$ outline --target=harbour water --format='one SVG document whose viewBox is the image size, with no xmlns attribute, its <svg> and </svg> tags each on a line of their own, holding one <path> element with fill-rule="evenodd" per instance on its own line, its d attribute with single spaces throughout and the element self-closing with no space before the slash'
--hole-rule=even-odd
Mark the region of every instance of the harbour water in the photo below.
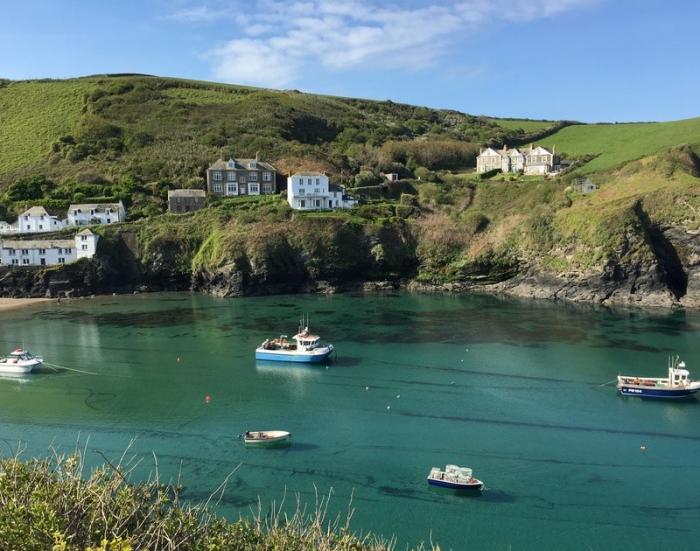
<svg viewBox="0 0 700 551">
<path fill-rule="evenodd" d="M 396 536 L 400 546 L 431 540 L 445 549 L 677 549 L 698 549 L 697 528 L 700 517 L 700 401 L 655 402 L 617 396 L 612 381 L 619 372 L 663 377 L 668 354 L 679 353 L 695 377 L 700 377 L 700 316 L 696 313 L 604 309 L 476 296 L 381 295 L 289 296 L 227 300 L 186 294 L 98 298 L 40 305 L 0 314 L 0 345 L 4 353 L 21 344 L 53 364 L 81 371 L 57 371 L 0 379 L 0 452 L 7 456 L 22 442 L 26 456 L 51 454 L 51 448 L 69 452 L 79 441 L 95 464 L 120 455 L 133 439 L 132 452 L 143 455 L 142 477 L 152 468 L 151 449 L 157 454 L 161 477 L 175 477 L 180 470 L 188 499 L 205 499 L 234 469 L 219 511 L 233 518 L 283 498 L 310 503 L 333 488 L 332 511 L 346 511 L 352 498 L 354 529 Z M 310 314 L 312 329 L 337 347 L 338 360 L 328 368 L 255 362 L 254 349 L 265 338 L 293 332 L 302 313 Z M 425 478 L 430 468 L 448 463 L 470 466 L 487 487 L 480 497 L 461 497 L 428 488 Z M 246 449 L 236 437 L 247 429 L 285 429 L 293 432 L 294 446 L 280 450 Z"/>
</svg>

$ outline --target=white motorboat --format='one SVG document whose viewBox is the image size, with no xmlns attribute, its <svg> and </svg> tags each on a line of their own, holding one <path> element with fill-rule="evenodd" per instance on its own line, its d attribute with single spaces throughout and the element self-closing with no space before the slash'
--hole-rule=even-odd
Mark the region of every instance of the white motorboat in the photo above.
<svg viewBox="0 0 700 551">
<path fill-rule="evenodd" d="M 0 358 L 0 373 L 18 375 L 30 373 L 34 369 L 40 366 L 43 362 L 42 358 L 35 356 L 22 348 L 17 348 L 4 358 Z"/>
<path fill-rule="evenodd" d="M 482 490 L 484 483 L 473 476 L 472 469 L 455 465 L 447 465 L 444 470 L 434 466 L 429 473 L 427 479 L 429 485 L 458 490 Z"/>
</svg>

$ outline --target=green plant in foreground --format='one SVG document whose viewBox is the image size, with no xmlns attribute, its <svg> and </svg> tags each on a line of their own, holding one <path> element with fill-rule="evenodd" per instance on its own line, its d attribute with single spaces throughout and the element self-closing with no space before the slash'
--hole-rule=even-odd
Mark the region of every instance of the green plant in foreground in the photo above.
<svg viewBox="0 0 700 551">
<path fill-rule="evenodd" d="M 50 550 L 54 551 L 221 550 L 390 551 L 396 543 L 370 534 L 358 535 L 350 531 L 351 508 L 345 518 L 328 519 L 328 510 L 331 494 L 317 498 L 313 511 L 308 512 L 297 497 L 295 511 L 287 515 L 284 500 L 279 504 L 273 503 L 269 513 L 263 515 L 260 503 L 257 514 L 231 522 L 218 516 L 212 511 L 224 495 L 227 478 L 206 502 L 193 504 L 181 499 L 181 484 L 161 484 L 156 460 L 155 477 L 145 482 L 131 483 L 130 478 L 140 461 L 125 452 L 116 464 L 109 463 L 87 472 L 84 452 L 69 455 L 54 454 L 52 458 L 21 460 L 21 452 L 10 458 L 0 459 L 0 548 L 16 551 Z"/>
</svg>

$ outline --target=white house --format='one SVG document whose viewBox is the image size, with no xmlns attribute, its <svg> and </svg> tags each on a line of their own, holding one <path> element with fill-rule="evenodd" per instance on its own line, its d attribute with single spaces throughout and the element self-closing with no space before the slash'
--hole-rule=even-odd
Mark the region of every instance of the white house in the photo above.
<svg viewBox="0 0 700 551">
<path fill-rule="evenodd" d="M 20 214 L 17 221 L 12 225 L 5 223 L 0 223 L 0 233 L 37 233 L 58 231 L 66 227 L 63 221 L 54 216 L 49 215 L 47 211 L 42 206 L 35 206 Z"/>
<path fill-rule="evenodd" d="M 554 171 L 554 166 L 556 163 L 554 147 L 552 151 L 540 146 L 533 148 L 531 145 L 530 148 L 526 155 L 526 159 L 524 173 L 530 175 L 544 175 Z"/>
<path fill-rule="evenodd" d="M 77 204 L 70 204 L 67 216 L 67 226 L 73 226 L 100 224 L 108 224 L 124 222 L 126 218 L 126 211 L 123 204 L 120 200 L 118 203 Z"/>
<path fill-rule="evenodd" d="M 95 255 L 97 243 L 99 237 L 89 230 L 85 229 L 70 239 L 16 240 L 3 240 L 0 244 L 0 266 L 46 266 L 70 263 L 82 258 L 91 258 Z"/>
<path fill-rule="evenodd" d="M 330 184 L 328 176 L 324 174 L 315 172 L 299 172 L 288 177 L 287 186 L 287 199 L 289 204 L 293 209 L 302 210 L 349 208 L 356 204 L 356 200 L 347 195 L 344 187 Z"/>
</svg>

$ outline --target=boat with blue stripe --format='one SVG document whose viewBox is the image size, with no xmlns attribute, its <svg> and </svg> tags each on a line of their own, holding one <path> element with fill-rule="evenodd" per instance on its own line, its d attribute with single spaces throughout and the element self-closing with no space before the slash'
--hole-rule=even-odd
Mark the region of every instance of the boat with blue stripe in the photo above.
<svg viewBox="0 0 700 551">
<path fill-rule="evenodd" d="M 310 333 L 307 319 L 306 323 L 302 322 L 299 327 L 299 331 L 291 340 L 285 335 L 272 339 L 266 339 L 256 350 L 256 360 L 263 360 L 285 362 L 318 363 L 323 363 L 329 360 L 331 356 L 335 351 L 332 344 L 321 345 L 320 336 Z"/>
<path fill-rule="evenodd" d="M 432 468 L 427 477 L 428 485 L 455 490 L 465 490 L 480 491 L 483 489 L 484 483 L 473 476 L 472 468 L 462 467 L 455 465 L 446 465 L 444 470 L 437 467 Z"/>
<path fill-rule="evenodd" d="M 686 368 L 686 364 L 677 357 L 669 359 L 668 370 L 668 377 L 664 378 L 637 377 L 619 375 L 617 388 L 621 395 L 630 396 L 636 396 L 642 398 L 669 399 L 681 399 L 690 397 L 700 390 L 700 381 L 692 381 Z"/>
</svg>

